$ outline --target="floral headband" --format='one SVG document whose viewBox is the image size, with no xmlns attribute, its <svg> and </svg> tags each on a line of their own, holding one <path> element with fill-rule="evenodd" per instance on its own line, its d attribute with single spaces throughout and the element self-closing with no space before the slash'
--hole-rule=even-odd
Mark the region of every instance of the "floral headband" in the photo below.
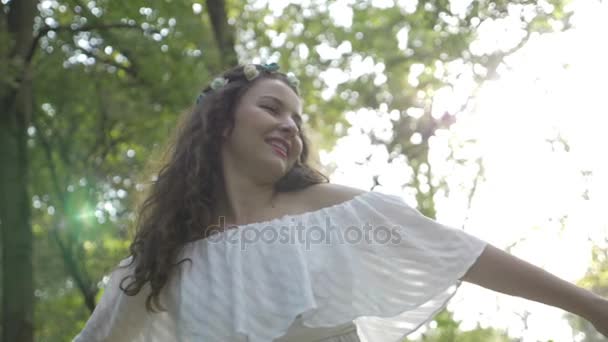
<svg viewBox="0 0 608 342">
<path fill-rule="evenodd" d="M 252 64 L 248 64 L 244 66 L 243 71 L 245 76 L 248 81 L 252 81 L 260 75 L 260 71 L 256 65 Z M 229 83 L 228 79 L 224 77 L 217 77 L 210 83 L 210 87 L 213 91 L 219 89 Z M 278 64 L 274 63 L 264 64 L 259 66 L 260 69 L 268 73 L 272 73 L 276 72 L 279 68 Z M 287 77 L 288 83 L 299 91 L 299 81 L 294 74 L 290 72 L 286 75 Z M 203 91 L 198 97 L 195 104 L 200 104 L 205 96 L 205 92 Z"/>
</svg>

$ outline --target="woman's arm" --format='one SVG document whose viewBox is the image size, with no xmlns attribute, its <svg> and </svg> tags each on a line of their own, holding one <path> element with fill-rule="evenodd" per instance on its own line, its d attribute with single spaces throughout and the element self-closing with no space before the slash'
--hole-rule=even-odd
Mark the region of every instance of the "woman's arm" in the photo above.
<svg viewBox="0 0 608 342">
<path fill-rule="evenodd" d="M 488 244 L 485 249 L 476 261 L 461 279 L 495 291 L 510 295 L 516 296 L 557 307 L 580 316 L 590 321 L 596 328 L 600 332 L 608 337 L 608 300 L 575 285 L 561 279 L 542 269 Z"/>
</svg>

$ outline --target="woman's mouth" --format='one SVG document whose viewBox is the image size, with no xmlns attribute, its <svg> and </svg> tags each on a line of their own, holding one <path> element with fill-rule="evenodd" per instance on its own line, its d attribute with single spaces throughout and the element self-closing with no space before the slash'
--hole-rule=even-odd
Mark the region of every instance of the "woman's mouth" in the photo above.
<svg viewBox="0 0 608 342">
<path fill-rule="evenodd" d="M 271 147 L 275 153 L 284 159 L 288 158 L 287 157 L 287 147 L 280 141 L 273 139 L 268 139 L 267 142 Z"/>
<path fill-rule="evenodd" d="M 274 146 L 272 146 L 273 151 L 278 155 L 286 160 L 287 156 L 283 150 Z"/>
</svg>

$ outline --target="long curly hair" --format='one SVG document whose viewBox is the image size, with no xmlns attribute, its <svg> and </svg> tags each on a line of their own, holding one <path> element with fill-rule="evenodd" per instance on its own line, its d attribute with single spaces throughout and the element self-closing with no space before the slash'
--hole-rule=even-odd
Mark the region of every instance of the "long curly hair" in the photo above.
<svg viewBox="0 0 608 342">
<path fill-rule="evenodd" d="M 260 80 L 268 78 L 281 80 L 300 96 L 298 89 L 291 85 L 286 75 L 280 72 L 271 72 L 257 64 L 260 75 L 250 82 L 244 75 L 244 66 L 238 66 L 223 73 L 223 77 L 230 82 L 215 91 L 209 86 L 203 89 L 204 98 L 188 114 L 177 128 L 167 150 L 166 159 L 151 186 L 149 193 L 138 210 L 134 240 L 130 246 L 131 259 L 126 268 L 134 264 L 134 272 L 121 280 L 120 287 L 127 295 L 134 296 L 149 282 L 150 292 L 146 300 L 147 311 L 165 310 L 159 302 L 159 296 L 174 270 L 183 262 L 190 259 L 176 260 L 185 244 L 198 239 L 203 239 L 211 235 L 213 223 L 217 220 L 216 198 L 218 191 L 223 191 L 223 173 L 220 161 L 220 145 L 222 132 L 227 128 L 230 133 L 234 127 L 235 111 L 242 96 Z M 309 152 L 309 141 L 301 128 L 299 134 L 304 144 L 300 158 L 288 173 L 275 183 L 275 191 L 286 192 L 305 188 L 311 185 L 328 182 L 328 178 L 308 164 Z"/>
</svg>

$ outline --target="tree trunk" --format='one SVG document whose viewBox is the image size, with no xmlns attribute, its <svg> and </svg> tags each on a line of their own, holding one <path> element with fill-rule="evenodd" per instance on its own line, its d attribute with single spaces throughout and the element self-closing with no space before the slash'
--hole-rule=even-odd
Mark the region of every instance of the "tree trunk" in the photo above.
<svg viewBox="0 0 608 342">
<path fill-rule="evenodd" d="M 0 222 L 2 249 L 2 341 L 33 342 L 33 276 L 32 253 L 32 233 L 30 221 L 30 201 L 27 188 L 28 181 L 27 130 L 32 110 L 32 94 L 29 67 L 28 54 L 33 42 L 33 24 L 36 11 L 36 0 L 18 0 L 10 3 L 6 25 L 0 30 L 9 30 L 7 35 L 11 47 L 2 51 L 9 54 L 1 57 L 4 61 L 8 60 L 16 75 L 14 82 L 3 82 L 0 89 L 2 109 L 0 115 Z"/>
<path fill-rule="evenodd" d="M 221 62 L 220 71 L 236 66 L 238 62 L 238 57 L 235 50 L 235 33 L 233 27 L 228 24 L 228 20 L 225 0 L 207 0 L 208 13 L 213 29 L 215 39 L 220 55 L 219 61 Z"/>
</svg>

